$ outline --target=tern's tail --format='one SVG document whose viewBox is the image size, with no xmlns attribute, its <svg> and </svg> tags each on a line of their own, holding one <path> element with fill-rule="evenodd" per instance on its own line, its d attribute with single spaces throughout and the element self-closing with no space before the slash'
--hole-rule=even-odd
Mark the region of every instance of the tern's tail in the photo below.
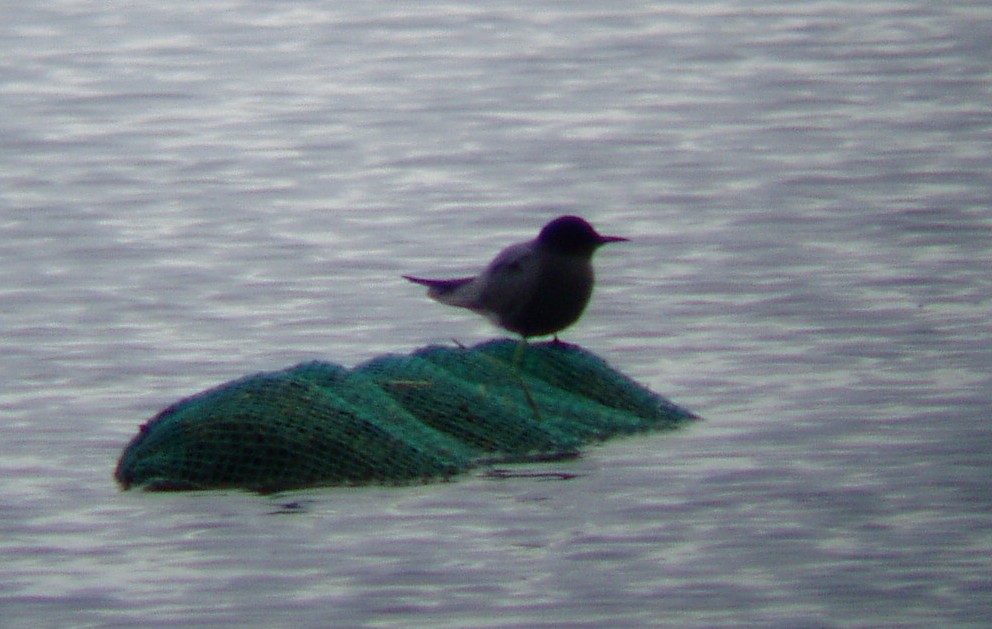
<svg viewBox="0 0 992 629">
<path fill-rule="evenodd" d="M 428 287 L 428 296 L 444 304 L 471 308 L 474 307 L 473 301 L 466 291 L 459 290 L 471 283 L 475 278 L 471 277 L 454 279 L 428 279 L 403 275 L 405 279 Z"/>
</svg>

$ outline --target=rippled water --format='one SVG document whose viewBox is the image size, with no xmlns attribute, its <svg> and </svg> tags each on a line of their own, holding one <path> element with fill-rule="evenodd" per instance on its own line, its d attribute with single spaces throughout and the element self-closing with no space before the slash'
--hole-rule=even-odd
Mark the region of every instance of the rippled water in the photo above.
<svg viewBox="0 0 992 629">
<path fill-rule="evenodd" d="M 992 346 L 992 210 L 992 11 L 981 2 L 781 3 L 760 3 L 446 3 L 198 3 L 195 8 L 146 3 L 49 3 L 4 11 L 0 68 L 0 369 L 0 627 L 194 626 L 199 627 L 879 627 L 988 626 L 992 543 Z M 381 353 L 456 339 L 472 343 L 498 333 L 480 319 L 430 303 L 401 273 L 471 273 L 508 242 L 529 237 L 550 217 L 565 211 L 583 214 L 604 231 L 633 238 L 598 255 L 599 287 L 586 317 L 564 335 L 707 419 L 683 431 L 615 441 L 589 449 L 582 459 L 542 467 L 576 473 L 574 480 L 459 478 L 455 482 L 402 488 L 321 489 L 263 497 L 241 492 L 159 495 L 117 491 L 110 477 L 118 454 L 142 421 L 178 398 L 243 374 L 319 357 L 351 365 Z"/>
</svg>

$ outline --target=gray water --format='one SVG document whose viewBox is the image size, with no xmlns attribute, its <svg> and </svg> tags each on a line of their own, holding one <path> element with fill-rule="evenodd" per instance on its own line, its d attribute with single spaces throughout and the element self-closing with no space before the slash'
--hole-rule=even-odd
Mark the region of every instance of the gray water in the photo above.
<svg viewBox="0 0 992 629">
<path fill-rule="evenodd" d="M 0 627 L 987 627 L 992 620 L 992 346 L 992 8 L 981 2 L 488 2 L 80 3 L 57 0 L 0 9 L 0 527 Z M 470 274 L 505 244 L 532 236 L 546 220 L 564 212 L 582 214 L 603 232 L 632 238 L 597 255 L 598 290 L 584 319 L 562 335 L 706 419 L 679 432 L 622 439 L 589 448 L 581 459 L 538 468 L 575 473 L 573 480 L 492 479 L 473 472 L 451 482 L 410 487 L 330 488 L 264 496 L 238 491 L 164 495 L 119 491 L 111 477 L 117 457 L 140 423 L 176 399 L 242 375 L 317 358 L 348 364 L 433 343 L 473 343 L 500 334 L 479 318 L 432 303 L 400 274 Z"/>
</svg>

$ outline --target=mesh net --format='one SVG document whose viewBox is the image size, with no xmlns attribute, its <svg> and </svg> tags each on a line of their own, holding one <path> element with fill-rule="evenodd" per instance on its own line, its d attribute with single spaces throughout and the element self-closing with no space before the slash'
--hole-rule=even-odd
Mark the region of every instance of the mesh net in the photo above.
<svg viewBox="0 0 992 629">
<path fill-rule="evenodd" d="M 608 366 L 602 359 L 574 345 L 553 342 L 520 346 L 514 341 L 500 339 L 469 348 L 427 347 L 407 355 L 383 355 L 350 370 L 327 362 L 308 362 L 282 371 L 250 375 L 174 403 L 146 423 L 120 456 L 115 476 L 121 486 L 161 490 L 236 488 L 270 491 L 321 485 L 408 482 L 453 476 L 483 462 L 510 462 L 575 453 L 582 444 L 622 434 L 673 427 L 696 417 Z"/>
</svg>

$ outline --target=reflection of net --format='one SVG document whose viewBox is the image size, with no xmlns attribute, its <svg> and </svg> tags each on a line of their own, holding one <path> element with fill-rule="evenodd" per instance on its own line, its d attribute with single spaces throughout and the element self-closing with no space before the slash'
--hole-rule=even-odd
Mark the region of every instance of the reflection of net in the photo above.
<svg viewBox="0 0 992 629">
<path fill-rule="evenodd" d="M 332 363 L 310 362 L 277 372 L 250 375 L 177 402 L 145 424 L 123 453 L 114 476 L 124 488 L 172 489 L 241 488 L 266 491 L 330 484 L 391 483 L 451 476 L 485 459 L 511 462 L 533 455 L 573 453 L 581 444 L 621 434 L 673 427 L 695 416 L 639 385 L 577 346 L 554 342 L 528 345 L 513 369 L 515 342 L 501 339 L 466 349 L 428 347 L 407 355 L 384 355 L 350 370 Z M 540 412 L 536 415 L 521 386 L 521 378 Z"/>
</svg>

